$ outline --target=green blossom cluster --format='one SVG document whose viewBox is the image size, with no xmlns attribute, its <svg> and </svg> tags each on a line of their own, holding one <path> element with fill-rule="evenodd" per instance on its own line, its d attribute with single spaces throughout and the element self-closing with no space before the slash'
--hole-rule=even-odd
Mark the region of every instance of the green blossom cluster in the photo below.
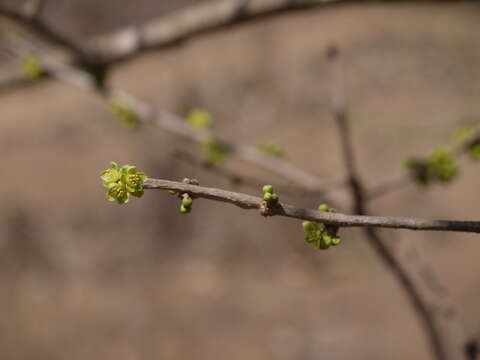
<svg viewBox="0 0 480 360">
<path fill-rule="evenodd" d="M 408 159 L 405 164 L 407 168 L 411 169 L 417 181 L 423 185 L 427 185 L 434 181 L 443 182 L 443 183 L 451 181 L 457 174 L 458 168 L 455 158 L 451 150 L 446 147 L 438 147 L 425 159 Z"/>
<path fill-rule="evenodd" d="M 282 147 L 275 141 L 269 141 L 271 142 L 266 142 L 258 144 L 257 147 L 259 150 L 268 155 L 279 158 L 284 157 L 284 151 Z"/>
<path fill-rule="evenodd" d="M 21 66 L 23 71 L 26 76 L 32 79 L 37 79 L 41 77 L 44 73 L 44 72 L 37 57 L 31 53 L 27 53 L 29 54 L 24 55 L 21 60 Z"/>
<path fill-rule="evenodd" d="M 210 113 L 204 110 L 198 109 L 194 109 L 189 112 L 189 113 L 186 118 L 187 122 L 191 127 L 196 129 L 203 130 L 211 129 L 213 126 L 213 119 Z"/>
<path fill-rule="evenodd" d="M 264 185 L 262 189 L 263 195 L 263 199 L 268 205 L 278 203 L 279 199 L 278 195 L 273 192 L 273 186 L 271 185 Z"/>
<path fill-rule="evenodd" d="M 324 224 L 312 221 L 305 221 L 302 223 L 305 234 L 305 239 L 307 243 L 312 244 L 315 248 L 323 250 L 330 248 L 330 246 L 335 246 L 339 245 L 343 241 L 340 237 L 336 235 L 337 228 L 325 226 Z M 325 204 L 319 205 L 319 210 L 329 212 L 336 212 L 336 210 L 332 208 Z"/>
<path fill-rule="evenodd" d="M 121 127 L 122 127 L 126 130 L 131 131 L 136 130 L 140 124 L 140 120 L 137 115 L 131 107 L 127 104 L 119 100 L 114 100 L 110 102 L 110 111 L 118 121 Z"/>
<path fill-rule="evenodd" d="M 118 204 L 124 204 L 128 202 L 131 195 L 138 197 L 142 197 L 144 192 L 143 188 L 143 184 L 147 177 L 146 173 L 138 172 L 137 173 L 136 166 L 126 165 L 120 168 L 118 166 L 115 162 L 111 162 L 111 168 L 101 172 L 101 178 L 103 181 L 103 186 L 108 189 L 106 197 L 109 201 L 117 201 Z"/>
</svg>

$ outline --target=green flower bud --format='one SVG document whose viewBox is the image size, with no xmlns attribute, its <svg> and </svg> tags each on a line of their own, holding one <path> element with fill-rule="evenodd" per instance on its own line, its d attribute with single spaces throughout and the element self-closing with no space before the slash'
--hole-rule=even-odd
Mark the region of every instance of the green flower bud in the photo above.
<svg viewBox="0 0 480 360">
<path fill-rule="evenodd" d="M 325 235 L 320 238 L 320 249 L 325 250 L 329 248 L 331 246 L 332 242 L 332 237 L 328 235 Z"/>
<path fill-rule="evenodd" d="M 185 207 L 189 208 L 191 207 L 193 202 L 192 198 L 188 197 L 184 197 L 186 198 L 182 198 L 182 205 Z"/>
<path fill-rule="evenodd" d="M 276 203 L 280 200 L 279 199 L 278 195 L 274 193 L 274 195 L 273 193 L 271 197 L 271 201 L 272 203 Z"/>
<path fill-rule="evenodd" d="M 265 195 L 265 193 L 271 193 L 272 195 L 273 191 L 273 186 L 271 185 L 264 185 L 262 189 L 262 191 Z"/>
<path fill-rule="evenodd" d="M 191 212 L 191 208 L 190 207 L 186 207 L 182 205 L 181 204 L 180 211 L 180 212 L 186 214 L 186 213 L 190 213 Z"/>
<path fill-rule="evenodd" d="M 321 204 L 318 209 L 321 211 L 327 212 L 331 209 L 330 208 L 329 206 L 325 204 Z"/>
<path fill-rule="evenodd" d="M 273 194 L 267 192 L 267 193 L 264 194 L 263 199 L 268 203 L 272 202 Z"/>
</svg>

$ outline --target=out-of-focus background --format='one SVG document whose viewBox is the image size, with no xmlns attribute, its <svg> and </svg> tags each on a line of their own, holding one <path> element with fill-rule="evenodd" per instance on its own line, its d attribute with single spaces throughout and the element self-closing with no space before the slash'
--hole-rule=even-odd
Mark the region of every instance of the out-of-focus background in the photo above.
<svg viewBox="0 0 480 360">
<path fill-rule="evenodd" d="M 0 93 L 0 314 L 0 358 L 10 360 L 41 359 L 243 359 L 430 359 L 431 353 L 425 332 L 403 290 L 364 239 L 361 230 L 342 230 L 343 245 L 321 253 L 304 242 L 301 222 L 283 218 L 263 218 L 253 211 L 244 211 L 225 204 L 197 200 L 189 216 L 178 213 L 178 200 L 160 191 L 152 191 L 122 207 L 106 201 L 99 174 L 113 159 L 121 164 L 132 163 L 152 177 L 177 180 L 187 176 L 199 179 L 201 184 L 252 193 L 252 189 L 239 186 L 173 156 L 178 149 L 196 151 L 198 146 L 149 127 L 132 134 L 120 129 L 104 103 L 95 96 L 54 80 L 46 80 L 34 85 Z M 409 155 L 425 155 L 435 146 L 448 143 L 457 125 L 480 118 L 480 5 L 474 2 L 404 3 L 347 3 L 282 14 L 205 34 L 163 50 L 149 52 L 114 68 L 111 83 L 158 107 L 183 116 L 192 108 L 207 108 L 215 118 L 218 133 L 228 139 L 250 144 L 276 139 L 285 149 L 289 161 L 325 179 L 339 179 L 344 173 L 336 129 L 329 110 L 329 68 L 324 51 L 332 42 L 342 50 L 355 150 L 362 177 L 369 186 L 402 170 L 401 161 Z M 389 230 L 381 232 L 389 241 L 416 248 L 423 254 L 449 291 L 469 335 L 480 331 L 479 240 L 477 235 Z M 52 26 L 79 42 L 126 25 L 137 24 L 201 1 L 139 1 L 49 0 L 43 14 Z M 461 175 L 453 184 L 423 190 L 413 185 L 397 190 L 370 204 L 373 214 L 478 220 L 480 191 L 478 187 L 479 165 L 462 159 Z M 277 176 L 232 159 L 225 166 L 243 174 L 278 183 Z M 318 199 L 281 195 L 284 200 L 306 207 L 318 207 Z M 14 7 L 18 1 L 2 1 Z"/>
</svg>

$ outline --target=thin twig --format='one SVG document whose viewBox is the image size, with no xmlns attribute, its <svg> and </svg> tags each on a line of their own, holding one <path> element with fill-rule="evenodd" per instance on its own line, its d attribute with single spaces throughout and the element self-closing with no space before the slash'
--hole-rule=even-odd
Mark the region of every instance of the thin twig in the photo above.
<svg viewBox="0 0 480 360">
<path fill-rule="evenodd" d="M 372 216 L 350 215 L 326 212 L 298 207 L 284 203 L 280 203 L 272 208 L 272 215 L 284 216 L 303 220 L 316 221 L 341 227 L 377 227 L 399 229 L 443 231 L 452 231 L 480 233 L 480 222 L 472 221 L 436 220 L 432 220 L 413 218 Z M 202 198 L 229 203 L 244 209 L 260 209 L 263 199 L 242 193 L 228 191 L 220 189 L 190 185 L 179 182 L 157 179 L 147 179 L 144 184 L 144 189 L 159 189 L 172 190 L 183 193 L 188 193 L 195 197 Z"/>
<path fill-rule="evenodd" d="M 378 184 L 372 186 L 366 190 L 366 200 L 372 200 L 381 197 L 386 194 L 404 188 L 409 185 L 417 183 L 415 177 L 409 169 L 405 169 L 405 171 L 392 176 L 390 178 L 383 180 Z M 455 145 L 451 149 L 453 154 L 460 157 L 466 155 L 469 151 L 472 144 L 476 143 L 480 137 L 480 127 L 478 124 L 473 130 L 473 134 L 471 139 Z"/>
<path fill-rule="evenodd" d="M 98 38 L 87 47 L 105 64 L 111 64 L 128 59 L 145 50 L 167 46 L 207 31 L 254 19 L 287 10 L 304 8 L 336 2 L 340 0 L 250 0 L 246 1 L 232 0 L 221 0 L 217 1 L 210 1 L 182 9 L 154 20 L 141 26 L 127 28 Z"/>
<path fill-rule="evenodd" d="M 37 34 L 41 36 L 54 45 L 59 46 L 71 52 L 75 58 L 79 61 L 88 57 L 88 56 L 84 49 L 69 38 L 54 30 L 39 17 L 42 2 L 35 2 L 36 6 L 32 9 L 28 7 L 18 8 L 12 8 L 4 5 L 0 5 L 0 15 L 6 17 L 23 25 L 30 29 Z"/>
<path fill-rule="evenodd" d="M 399 246 L 395 247 L 391 242 L 387 242 L 382 238 L 377 230 L 371 227 L 366 227 L 364 231 L 370 243 L 382 260 L 391 270 L 405 290 L 421 319 L 429 337 L 433 353 L 438 360 L 456 360 L 465 359 L 464 347 L 467 343 L 461 323 L 448 297 L 448 293 L 438 280 L 434 273 L 414 248 L 409 248 L 407 257 L 399 251 Z M 354 201 L 354 211 L 360 215 L 366 216 L 368 212 L 367 203 L 367 193 L 357 172 L 347 113 L 344 90 L 343 74 L 339 74 L 339 68 L 338 51 L 330 51 L 329 57 L 334 66 L 333 91 L 332 99 L 333 105 L 333 113 L 339 132 L 345 165 L 348 175 L 352 197 Z"/>
</svg>

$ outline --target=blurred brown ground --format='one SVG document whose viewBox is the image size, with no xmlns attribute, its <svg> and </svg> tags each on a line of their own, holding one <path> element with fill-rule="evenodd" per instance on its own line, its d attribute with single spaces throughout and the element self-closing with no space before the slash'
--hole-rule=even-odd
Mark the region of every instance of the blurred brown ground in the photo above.
<svg viewBox="0 0 480 360">
<path fill-rule="evenodd" d="M 135 164 L 152 177 L 180 179 L 186 176 L 199 178 L 201 184 L 253 192 L 171 158 L 175 149 L 195 146 L 148 127 L 133 135 L 119 129 L 103 103 L 91 95 L 52 80 L 0 96 L 0 158 L 2 162 L 0 197 L 0 358 L 9 360 L 146 359 L 430 359 L 427 337 L 405 294 L 365 241 L 360 230 L 343 230 L 344 245 L 331 251 L 317 252 L 304 243 L 300 222 L 279 218 L 263 219 L 258 214 L 207 201 L 197 200 L 189 217 L 179 214 L 177 200 L 157 190 L 122 207 L 105 201 L 98 174 L 112 160 Z M 426 154 L 436 145 L 448 143 L 457 124 L 480 116 L 480 47 L 478 43 L 480 5 L 462 2 L 445 4 L 372 4 L 328 6 L 279 16 L 203 35 L 168 50 L 149 53 L 114 69 L 114 84 L 163 109 L 182 114 L 192 107 L 206 108 L 215 115 L 219 133 L 228 138 L 247 143 L 276 139 L 286 147 L 290 161 L 326 179 L 337 179 L 343 172 L 335 128 L 328 110 L 328 66 L 323 55 L 328 44 L 335 43 L 343 50 L 355 146 L 363 178 L 370 185 L 401 170 L 400 165 L 405 156 Z M 447 286 L 469 334 L 480 331 L 479 240 L 476 235 L 383 230 L 385 238 L 419 248 Z M 424 191 L 411 186 L 391 194 L 372 204 L 374 214 L 478 220 L 480 191 L 478 187 L 479 165 L 464 160 L 460 178 L 452 185 Z M 137 8 L 130 2 L 64 2 L 56 0 L 48 18 L 63 30 L 80 37 L 144 19 L 184 3 L 140 1 Z M 233 160 L 228 166 L 276 183 L 274 176 Z M 282 196 L 286 200 L 313 207 L 319 200 Z"/>
</svg>

